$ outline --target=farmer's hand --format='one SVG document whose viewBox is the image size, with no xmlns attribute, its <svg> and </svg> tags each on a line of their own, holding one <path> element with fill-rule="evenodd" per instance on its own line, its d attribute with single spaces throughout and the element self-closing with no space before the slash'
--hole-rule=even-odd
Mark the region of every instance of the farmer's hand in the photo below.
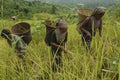
<svg viewBox="0 0 120 80">
<path fill-rule="evenodd" d="M 64 53 L 67 53 L 67 50 L 64 50 Z"/>
<path fill-rule="evenodd" d="M 67 51 L 63 46 L 59 47 L 66 53 L 67 53 Z"/>
<path fill-rule="evenodd" d="M 87 33 L 87 36 L 91 37 L 91 34 L 89 33 Z"/>
</svg>

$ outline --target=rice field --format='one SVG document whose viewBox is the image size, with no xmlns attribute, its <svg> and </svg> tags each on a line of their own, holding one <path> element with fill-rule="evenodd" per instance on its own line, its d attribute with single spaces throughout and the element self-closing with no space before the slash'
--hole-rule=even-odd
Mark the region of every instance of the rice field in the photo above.
<svg viewBox="0 0 120 80">
<path fill-rule="evenodd" d="M 27 20 L 15 21 L 15 22 L 7 20 L 0 20 L 0 29 L 6 28 L 10 29 L 13 24 L 14 26 L 14 24 L 22 21 L 30 23 L 32 32 L 33 39 L 29 46 L 28 45 L 27 52 L 25 57 L 25 61 L 18 59 L 12 48 L 10 48 L 6 41 L 2 38 L 0 36 L 0 80 L 118 80 L 114 78 L 117 76 L 115 75 L 119 75 L 120 71 L 120 61 L 119 63 L 120 55 L 120 28 L 119 21 L 111 20 L 109 20 L 105 19 L 103 25 L 103 30 L 102 37 L 99 37 L 98 33 L 95 38 L 94 36 L 93 39 L 91 46 L 91 50 L 90 51 L 86 51 L 85 47 L 82 45 L 81 36 L 76 30 L 76 27 L 77 21 L 68 22 L 69 29 L 68 30 L 68 38 L 67 47 L 68 53 L 63 53 L 62 56 L 63 65 L 60 70 L 61 71 L 56 72 L 52 72 L 51 63 L 52 65 L 51 56 L 51 52 L 50 47 L 46 45 L 44 41 L 45 35 L 45 27 L 41 20 Z"/>
</svg>

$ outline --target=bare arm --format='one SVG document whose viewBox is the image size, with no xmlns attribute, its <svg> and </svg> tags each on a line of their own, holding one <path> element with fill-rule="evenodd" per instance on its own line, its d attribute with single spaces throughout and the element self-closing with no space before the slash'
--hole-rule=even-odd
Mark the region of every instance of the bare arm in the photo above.
<svg viewBox="0 0 120 80">
<path fill-rule="evenodd" d="M 51 36 L 50 45 L 55 47 L 58 48 L 62 49 L 65 53 L 66 51 L 65 49 L 64 46 L 59 45 L 55 43 L 56 39 L 56 36 L 54 32 L 53 32 Z"/>
<path fill-rule="evenodd" d="M 91 33 L 85 29 L 86 25 L 89 24 L 90 20 L 89 16 L 88 18 L 85 18 L 87 19 L 83 21 L 80 28 L 81 31 L 84 32 L 89 36 L 91 36 Z"/>
<path fill-rule="evenodd" d="M 49 43 L 52 45 L 50 46 L 59 47 L 61 46 L 53 42 Z"/>
<path fill-rule="evenodd" d="M 89 35 L 91 35 L 89 31 L 88 31 L 83 28 L 81 28 L 82 31 Z"/>
<path fill-rule="evenodd" d="M 64 47 L 53 42 L 49 43 L 51 44 L 51 46 L 57 47 L 61 49 L 66 52 L 66 49 Z"/>
</svg>

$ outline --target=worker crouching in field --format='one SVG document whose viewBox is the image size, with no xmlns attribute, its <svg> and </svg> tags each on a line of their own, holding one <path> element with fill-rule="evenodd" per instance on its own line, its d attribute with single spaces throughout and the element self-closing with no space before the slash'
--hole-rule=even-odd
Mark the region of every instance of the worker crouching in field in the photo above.
<svg viewBox="0 0 120 80">
<path fill-rule="evenodd" d="M 22 57 L 24 56 L 26 52 L 27 44 L 23 41 L 21 37 L 14 34 L 11 34 L 10 30 L 6 29 L 3 29 L 1 35 L 4 39 L 5 38 L 10 46 L 15 49 L 15 52 L 19 54 L 16 55 L 20 58 L 24 58 Z"/>
<path fill-rule="evenodd" d="M 99 7 L 95 9 L 90 17 L 87 17 L 83 22 L 80 28 L 82 35 L 82 41 L 85 45 L 86 43 L 87 49 L 88 51 L 90 49 L 90 45 L 92 40 L 92 35 L 95 36 L 96 34 L 97 28 L 99 31 L 99 35 L 102 36 L 101 31 L 102 33 L 102 18 L 105 13 L 105 8 L 103 7 Z"/>
<path fill-rule="evenodd" d="M 52 69 L 54 72 L 57 71 L 57 65 L 59 70 L 60 65 L 62 64 L 62 59 L 61 61 L 62 55 L 62 51 L 66 52 L 66 45 L 68 33 L 67 31 L 68 27 L 66 22 L 63 20 L 61 21 L 59 21 L 56 25 L 57 27 L 52 33 L 50 42 L 51 46 L 52 53 L 53 57 L 52 64 Z"/>
<path fill-rule="evenodd" d="M 6 39 L 8 43 L 11 47 L 15 49 L 15 53 L 16 52 L 18 57 L 22 59 L 23 59 L 26 52 L 27 46 L 30 42 L 32 39 L 30 32 L 29 28 L 27 31 L 26 29 L 31 27 L 30 26 L 30 25 L 26 23 L 21 23 L 14 25 L 12 28 L 12 32 L 11 34 L 10 30 L 6 29 L 3 29 L 1 33 L 1 36 Z"/>
</svg>

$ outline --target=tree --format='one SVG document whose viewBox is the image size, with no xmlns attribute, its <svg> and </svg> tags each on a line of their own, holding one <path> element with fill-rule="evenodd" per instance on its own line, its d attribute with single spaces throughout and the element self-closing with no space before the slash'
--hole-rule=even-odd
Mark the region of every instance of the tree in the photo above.
<svg viewBox="0 0 120 80">
<path fill-rule="evenodd" d="M 56 14 L 57 9 L 55 5 L 53 5 L 51 11 L 52 14 Z"/>
</svg>

